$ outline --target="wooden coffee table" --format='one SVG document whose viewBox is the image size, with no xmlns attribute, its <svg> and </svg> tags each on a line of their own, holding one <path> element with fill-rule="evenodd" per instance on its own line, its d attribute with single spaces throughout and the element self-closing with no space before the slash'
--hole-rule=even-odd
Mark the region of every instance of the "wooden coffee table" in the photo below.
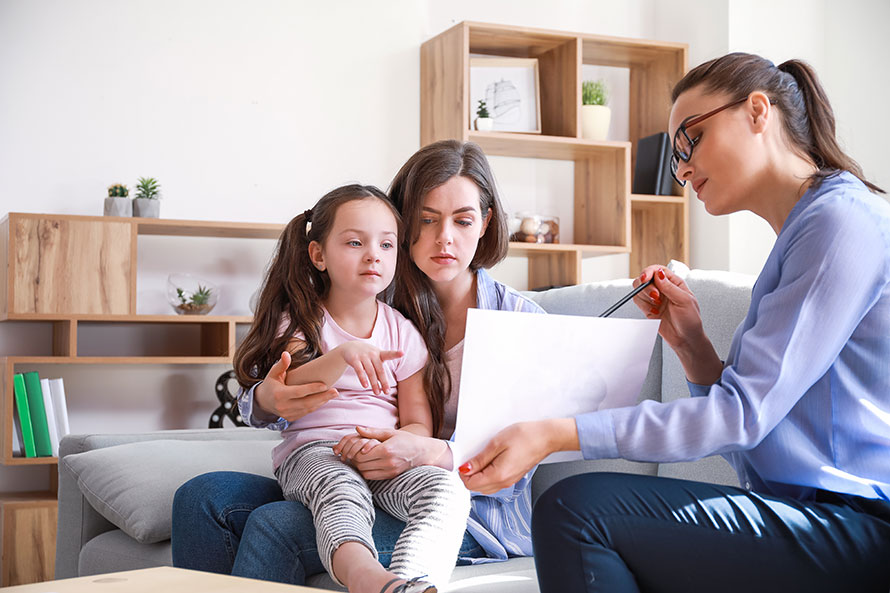
<svg viewBox="0 0 890 593">
<path fill-rule="evenodd" d="M 169 567 L 153 568 L 113 573 L 16 586 L 2 589 L 2 593 L 178 593 L 242 593 L 246 591 L 261 593 L 306 593 L 322 591 L 318 589 L 297 586 Z"/>
</svg>

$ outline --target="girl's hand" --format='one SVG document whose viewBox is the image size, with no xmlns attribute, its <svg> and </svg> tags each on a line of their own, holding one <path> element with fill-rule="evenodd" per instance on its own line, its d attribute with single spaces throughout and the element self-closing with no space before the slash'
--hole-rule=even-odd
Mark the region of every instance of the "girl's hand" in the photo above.
<svg viewBox="0 0 890 593">
<path fill-rule="evenodd" d="M 259 410 L 275 417 L 270 420 L 274 420 L 280 417 L 291 422 L 300 418 L 314 411 L 338 395 L 337 389 L 330 389 L 323 383 L 318 382 L 296 385 L 287 385 L 285 381 L 288 368 L 291 362 L 291 355 L 285 350 L 280 358 L 270 369 L 262 382 L 254 391 L 254 401 Z"/>
<path fill-rule="evenodd" d="M 497 433 L 481 452 L 459 467 L 461 479 L 469 490 L 485 494 L 492 494 L 516 483 L 550 453 L 563 450 L 578 450 L 577 428 L 573 418 L 564 418 L 518 423 L 511 425 Z"/>
<path fill-rule="evenodd" d="M 354 369 L 363 387 L 372 389 L 375 395 L 389 392 L 389 386 L 382 362 L 402 357 L 403 353 L 399 351 L 383 351 L 369 344 L 359 341 L 348 341 L 337 347 L 345 363 Z"/>
<path fill-rule="evenodd" d="M 422 465 L 434 465 L 449 449 L 444 441 L 430 437 L 425 437 L 401 430 L 363 427 L 356 427 L 359 436 L 381 442 L 368 452 L 356 454 L 352 463 L 365 479 L 376 480 L 392 478 L 415 466 Z"/>
<path fill-rule="evenodd" d="M 666 268 L 659 266 L 650 266 L 645 269 L 640 277 L 634 280 L 635 287 L 646 281 L 654 275 L 654 284 L 634 297 L 634 302 L 644 313 L 648 319 L 660 319 L 659 334 L 670 347 L 676 352 L 690 381 L 702 385 L 711 385 L 719 379 L 723 366 L 713 346 L 704 331 L 698 302 L 684 280 Z"/>
<path fill-rule="evenodd" d="M 355 456 L 361 453 L 365 454 L 369 452 L 375 447 L 380 444 L 380 441 L 363 437 L 357 434 L 350 434 L 343 437 L 333 448 L 333 452 L 341 458 L 345 462 L 353 462 Z"/>
</svg>

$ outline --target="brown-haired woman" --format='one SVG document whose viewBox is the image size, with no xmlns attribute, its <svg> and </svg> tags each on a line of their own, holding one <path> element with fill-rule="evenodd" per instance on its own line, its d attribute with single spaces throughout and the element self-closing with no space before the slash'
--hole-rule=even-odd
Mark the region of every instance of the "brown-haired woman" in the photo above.
<svg viewBox="0 0 890 593">
<path fill-rule="evenodd" d="M 669 126 L 674 138 L 672 171 L 680 184 L 691 183 L 710 214 L 750 210 L 767 221 L 779 236 L 754 287 L 749 313 L 736 332 L 727 360 L 722 363 L 703 331 L 697 301 L 683 280 L 657 265 L 645 269 L 635 285 L 655 276 L 654 288 L 634 300 L 650 319 L 661 319 L 659 333 L 681 359 L 693 397 L 508 427 L 476 458 L 463 478 L 468 487 L 484 492 L 499 490 L 553 450 L 581 450 L 586 458 L 618 458 L 654 462 L 686 461 L 720 453 L 736 468 L 742 488 L 637 475 L 591 474 L 568 478 L 547 491 L 536 504 L 533 523 L 536 564 L 542 593 L 557 591 L 888 591 L 890 582 L 890 390 L 890 206 L 837 144 L 833 112 L 812 67 L 796 59 L 777 66 L 759 56 L 737 53 L 707 62 L 689 72 L 675 87 Z"/>
<path fill-rule="evenodd" d="M 356 439 L 372 439 L 382 442 L 367 454 L 339 444 L 335 450 L 356 467 L 366 480 L 379 480 L 394 477 L 418 465 L 433 465 L 452 470 L 451 436 L 455 422 L 463 340 L 467 311 L 470 307 L 543 313 L 537 305 L 492 278 L 484 271 L 507 256 L 507 221 L 486 156 L 476 144 L 443 140 L 420 149 L 403 166 L 391 184 L 390 197 L 402 215 L 404 230 L 399 248 L 399 268 L 392 296 L 393 305 L 417 326 L 426 343 L 430 358 L 424 370 L 424 387 L 430 400 L 436 439 L 380 427 L 357 427 Z M 307 576 L 323 572 L 316 548 L 311 514 L 299 503 L 284 500 L 276 482 L 253 474 L 215 472 L 192 479 L 179 490 L 174 501 L 173 558 L 175 566 L 303 585 Z M 489 496 L 474 493 L 469 520 L 460 553 L 460 563 L 531 555 L 531 470 L 509 487 Z M 238 403 L 245 419 L 261 414 L 268 420 L 299 418 L 327 400 L 322 386 L 285 384 L 286 362 L 268 360 L 259 367 L 268 370 L 263 381 L 244 392 Z M 405 525 L 378 508 L 373 535 L 382 565 L 390 565 L 392 546 Z"/>
</svg>

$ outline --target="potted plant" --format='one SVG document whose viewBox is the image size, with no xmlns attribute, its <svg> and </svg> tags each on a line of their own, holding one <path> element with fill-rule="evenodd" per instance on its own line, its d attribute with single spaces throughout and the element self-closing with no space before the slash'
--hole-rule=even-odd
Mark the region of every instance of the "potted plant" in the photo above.
<svg viewBox="0 0 890 593">
<path fill-rule="evenodd" d="M 128 197 L 128 189 L 126 185 L 117 183 L 108 187 L 108 196 L 104 202 L 104 216 L 111 216 L 130 217 L 132 214 L 132 203 Z"/>
<path fill-rule="evenodd" d="M 494 120 L 490 115 L 485 101 L 480 99 L 476 112 L 477 117 L 475 120 L 476 129 L 480 131 L 489 131 L 493 130 Z"/>
<path fill-rule="evenodd" d="M 139 217 L 146 217 L 159 218 L 159 210 L 160 186 L 157 179 L 140 177 L 136 186 L 136 195 L 133 201 L 133 215 Z"/>
<path fill-rule="evenodd" d="M 611 112 L 608 106 L 608 91 L 604 80 L 600 79 L 595 81 L 582 81 L 582 110 L 581 114 L 582 138 L 596 140 L 606 140 L 608 134 Z"/>
<path fill-rule="evenodd" d="M 167 281 L 167 293 L 168 301 L 177 314 L 192 315 L 207 315 L 215 306 L 218 299 L 219 292 L 216 285 L 188 274 L 170 274 Z"/>
</svg>

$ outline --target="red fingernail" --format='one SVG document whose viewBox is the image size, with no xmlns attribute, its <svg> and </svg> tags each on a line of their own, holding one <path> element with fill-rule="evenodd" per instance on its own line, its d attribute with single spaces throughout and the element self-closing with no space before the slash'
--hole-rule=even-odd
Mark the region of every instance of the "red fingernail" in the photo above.
<svg viewBox="0 0 890 593">
<path fill-rule="evenodd" d="M 658 295 L 658 292 L 654 290 L 649 292 L 649 296 L 654 299 L 657 299 Z"/>
<path fill-rule="evenodd" d="M 661 270 L 658 271 L 659 277 L 661 279 L 665 279 L 666 276 L 665 275 L 664 270 L 659 269 Z"/>
<path fill-rule="evenodd" d="M 645 273 L 642 273 L 640 277 L 640 281 L 644 281 L 645 279 Z"/>
<path fill-rule="evenodd" d="M 470 472 L 471 470 L 471 466 L 470 462 L 466 462 L 466 463 L 460 466 L 459 468 L 459 472 L 465 474 Z"/>
<path fill-rule="evenodd" d="M 658 309 L 653 307 L 653 308 L 650 309 L 650 313 L 654 315 L 656 315 L 660 312 L 659 311 Z"/>
</svg>

